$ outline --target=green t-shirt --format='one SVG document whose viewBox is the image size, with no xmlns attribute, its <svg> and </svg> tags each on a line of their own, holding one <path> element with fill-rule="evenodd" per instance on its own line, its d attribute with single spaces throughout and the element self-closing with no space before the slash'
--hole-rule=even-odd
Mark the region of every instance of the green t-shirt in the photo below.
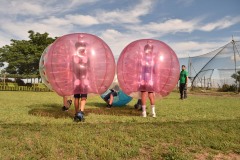
<svg viewBox="0 0 240 160">
<path fill-rule="evenodd" d="M 179 77 L 180 83 L 186 83 L 186 79 L 188 75 L 188 72 L 186 70 L 182 70 L 180 73 L 180 79 Z"/>
</svg>

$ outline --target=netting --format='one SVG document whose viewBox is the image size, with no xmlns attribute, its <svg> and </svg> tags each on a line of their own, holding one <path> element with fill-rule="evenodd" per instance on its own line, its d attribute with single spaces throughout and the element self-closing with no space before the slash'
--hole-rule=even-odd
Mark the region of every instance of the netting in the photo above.
<svg viewBox="0 0 240 160">
<path fill-rule="evenodd" d="M 236 80 L 231 76 L 239 71 L 240 71 L 240 41 L 231 41 L 231 42 L 220 48 L 206 54 L 198 56 L 185 58 L 181 58 L 180 61 L 181 64 L 187 63 L 188 67 L 189 77 L 192 83 L 192 86 L 208 88 L 219 88 L 223 86 L 224 84 L 233 85 L 237 85 L 237 84 Z"/>
</svg>

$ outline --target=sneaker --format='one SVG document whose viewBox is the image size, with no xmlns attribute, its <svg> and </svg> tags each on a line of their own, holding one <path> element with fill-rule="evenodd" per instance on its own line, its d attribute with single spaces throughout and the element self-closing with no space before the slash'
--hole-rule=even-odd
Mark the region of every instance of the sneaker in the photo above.
<svg viewBox="0 0 240 160">
<path fill-rule="evenodd" d="M 152 116 L 154 118 L 156 118 L 156 113 L 153 113 Z"/>
<path fill-rule="evenodd" d="M 142 112 L 142 117 L 147 117 L 146 111 L 144 112 Z"/>
<path fill-rule="evenodd" d="M 63 106 L 62 109 L 62 111 L 68 111 L 69 108 L 65 106 Z"/>
<path fill-rule="evenodd" d="M 142 105 L 138 105 L 138 108 L 137 109 L 142 111 Z"/>
<path fill-rule="evenodd" d="M 135 109 L 138 109 L 138 105 L 136 103 L 134 106 Z"/>
<path fill-rule="evenodd" d="M 67 100 L 67 103 L 69 107 L 71 106 L 72 102 L 72 100 Z"/>
<path fill-rule="evenodd" d="M 74 122 L 79 122 L 79 119 L 75 113 L 75 115 L 73 119 Z"/>
<path fill-rule="evenodd" d="M 113 105 L 108 104 L 107 107 L 108 108 L 110 109 L 112 106 Z"/>
<path fill-rule="evenodd" d="M 82 111 L 78 112 L 76 115 L 75 113 L 74 122 L 80 122 L 80 121 L 84 122 L 85 121 L 84 117 L 84 113 Z"/>
</svg>

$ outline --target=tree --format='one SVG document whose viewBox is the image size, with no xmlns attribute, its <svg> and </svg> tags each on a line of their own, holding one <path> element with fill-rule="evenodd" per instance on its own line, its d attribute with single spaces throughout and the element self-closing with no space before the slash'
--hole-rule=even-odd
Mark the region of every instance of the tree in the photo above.
<svg viewBox="0 0 240 160">
<path fill-rule="evenodd" d="M 236 83 L 237 81 L 239 85 L 238 90 L 240 90 L 240 70 L 238 71 L 236 72 L 238 73 L 234 73 L 231 77 L 235 79 L 236 81 Z"/>
<path fill-rule="evenodd" d="M 29 36 L 29 40 L 11 40 L 11 44 L 10 45 L 6 45 L 1 48 L 0 49 L 0 67 L 2 67 L 4 63 L 2 63 L 7 61 L 8 65 L 5 69 L 6 73 L 10 74 L 25 75 L 39 75 L 39 61 L 42 53 L 47 46 L 52 43 L 56 38 L 57 37 L 53 38 L 47 36 L 50 34 L 46 33 L 40 34 L 39 32 L 35 33 L 34 31 L 30 30 L 29 32 L 28 30 Z"/>
</svg>

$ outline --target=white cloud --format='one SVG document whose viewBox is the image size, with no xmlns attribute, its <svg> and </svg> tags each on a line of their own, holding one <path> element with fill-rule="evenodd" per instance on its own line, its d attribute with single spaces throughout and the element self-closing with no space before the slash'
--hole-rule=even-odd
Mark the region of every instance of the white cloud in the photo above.
<svg viewBox="0 0 240 160">
<path fill-rule="evenodd" d="M 100 37 L 109 45 L 114 55 L 115 59 L 119 59 L 118 58 L 123 49 L 130 43 L 136 40 L 141 39 L 148 38 L 150 37 L 142 34 L 136 34 L 132 32 L 125 32 L 127 33 L 120 32 L 116 30 L 112 29 L 108 29 L 101 33 Z"/>
<path fill-rule="evenodd" d="M 62 35 L 68 33 L 71 29 L 71 25 L 67 24 L 68 25 L 61 25 L 61 28 L 59 25 L 53 24 L 49 25 L 49 23 L 37 22 L 30 21 L 26 22 L 16 22 L 6 21 L 4 25 L 2 26 L 1 26 L 3 30 L 8 31 L 6 32 L 10 33 L 16 37 L 18 37 L 15 39 L 28 39 L 28 31 L 31 30 L 42 33 L 47 32 L 53 37 Z"/>
<path fill-rule="evenodd" d="M 0 31 L 0 36 L 1 34 L 0 39 L 0 47 L 1 47 L 5 45 L 9 45 L 10 43 L 11 38 L 12 40 L 11 36 L 5 33 Z"/>
<path fill-rule="evenodd" d="M 240 16 L 236 16 L 238 17 L 225 17 L 215 22 L 206 24 L 200 27 L 199 29 L 205 31 L 211 31 L 217 29 L 224 29 L 229 27 L 238 23 L 240 23 Z"/>
<path fill-rule="evenodd" d="M 93 16 L 85 15 L 66 15 L 66 17 L 65 17 L 69 22 L 70 23 L 82 26 L 89 26 L 99 24 L 98 20 L 94 17 Z"/>
<path fill-rule="evenodd" d="M 236 16 L 238 17 L 226 17 L 217 21 L 213 23 L 211 23 L 203 24 L 204 19 L 202 18 L 194 18 L 190 20 L 176 19 L 169 19 L 162 22 L 151 22 L 147 24 L 143 24 L 125 25 L 125 28 L 136 32 L 137 33 L 144 33 L 150 35 L 154 35 L 162 36 L 167 34 L 184 33 L 191 33 L 198 30 L 203 31 L 209 32 L 210 31 L 224 29 L 232 26 L 236 24 L 240 23 L 240 16 Z"/>
<path fill-rule="evenodd" d="M 17 0 L 13 1 L 5 1 L 1 2 L 0 12 L 1 14 L 14 15 L 38 15 L 43 13 L 44 12 L 44 8 L 39 4 L 36 4 L 35 1 L 28 1 L 28 2 L 20 0 L 21 1 L 16 1 Z"/>
<path fill-rule="evenodd" d="M 188 41 L 184 41 L 182 42 L 170 42 L 171 47 L 175 52 L 178 56 L 179 58 L 182 57 L 190 57 L 202 55 L 208 53 L 221 47 L 228 43 L 230 41 L 226 42 L 227 41 L 212 42 L 204 41 L 206 42 Z"/>
<path fill-rule="evenodd" d="M 89 4 L 98 2 L 100 0 L 71 0 L 69 4 L 69 8 L 70 8 L 83 5 L 84 4 Z"/>
<path fill-rule="evenodd" d="M 153 4 L 153 0 L 147 0 L 149 1 L 141 0 L 141 2 L 132 8 L 132 7 L 127 8 L 129 9 L 123 10 L 119 10 L 117 9 L 113 11 L 108 12 L 106 11 L 99 11 L 96 15 L 98 19 L 101 23 L 117 23 L 115 24 L 124 23 L 137 23 L 141 22 L 140 17 L 141 16 L 148 14 L 151 10 L 151 8 Z"/>
<path fill-rule="evenodd" d="M 43 21 L 35 22 L 36 23 L 43 23 L 47 25 L 58 27 L 62 26 L 63 25 L 68 25 L 69 23 L 69 21 L 67 19 L 54 17 L 55 16 L 51 16 L 51 17 L 41 20 Z"/>
<path fill-rule="evenodd" d="M 142 25 L 125 25 L 126 29 L 132 30 L 132 31 L 140 33 L 144 33 L 145 35 L 156 36 L 156 35 L 161 36 L 168 34 L 173 34 L 179 32 L 184 32 L 189 33 L 195 30 L 198 24 L 198 19 L 191 20 L 189 21 L 185 21 L 181 19 L 170 19 L 163 22 L 158 23 L 156 22 L 152 22 L 148 24 Z"/>
<path fill-rule="evenodd" d="M 39 21 L 39 23 L 43 23 L 53 26 L 57 27 L 61 27 L 63 25 L 69 25 L 73 24 L 81 26 L 89 26 L 94 25 L 99 23 L 94 17 L 90 16 L 86 15 L 88 16 L 82 15 L 66 15 L 65 17 L 61 18 L 59 18 L 52 16 L 46 19 L 44 19 L 41 21 Z"/>
</svg>

